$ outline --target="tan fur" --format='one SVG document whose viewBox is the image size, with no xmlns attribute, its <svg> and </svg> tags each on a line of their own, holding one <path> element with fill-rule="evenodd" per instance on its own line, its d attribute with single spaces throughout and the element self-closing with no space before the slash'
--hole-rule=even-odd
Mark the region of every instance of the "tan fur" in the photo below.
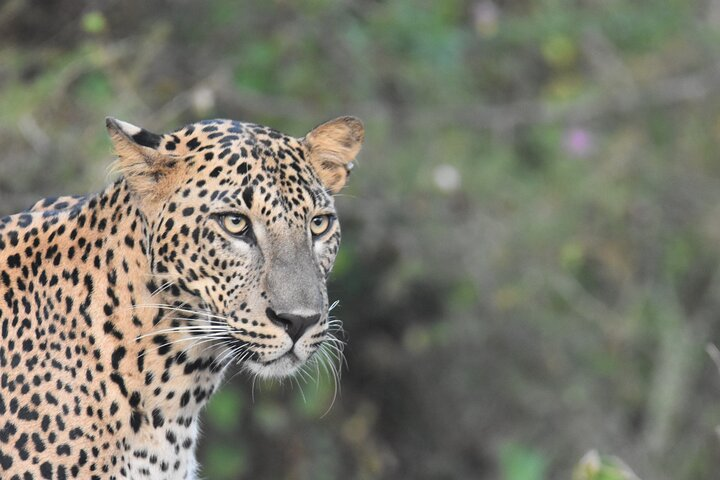
<svg viewBox="0 0 720 480">
<path fill-rule="evenodd" d="M 155 202 L 167 196 L 175 183 L 173 179 L 180 174 L 176 155 L 170 155 L 162 153 L 155 149 L 139 145 L 124 132 L 114 120 L 108 118 L 107 125 L 108 131 L 116 154 L 118 158 L 111 168 L 112 171 L 121 174 L 127 181 L 132 190 L 150 206 Z"/>
<path fill-rule="evenodd" d="M 323 183 L 332 193 L 337 193 L 343 188 L 347 181 L 353 162 L 360 150 L 364 137 L 364 128 L 362 122 L 354 116 L 340 117 L 320 125 L 311 131 L 304 139 L 310 153 L 310 162 Z"/>
</svg>

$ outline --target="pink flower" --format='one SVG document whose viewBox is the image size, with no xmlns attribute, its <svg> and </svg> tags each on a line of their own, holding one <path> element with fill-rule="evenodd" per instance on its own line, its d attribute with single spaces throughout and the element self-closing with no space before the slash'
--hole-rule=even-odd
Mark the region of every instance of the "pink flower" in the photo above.
<svg viewBox="0 0 720 480">
<path fill-rule="evenodd" d="M 575 127 L 565 131 L 563 142 L 563 147 L 570 155 L 578 157 L 585 157 L 592 153 L 594 145 L 594 138 L 591 132 L 583 128 Z"/>
</svg>

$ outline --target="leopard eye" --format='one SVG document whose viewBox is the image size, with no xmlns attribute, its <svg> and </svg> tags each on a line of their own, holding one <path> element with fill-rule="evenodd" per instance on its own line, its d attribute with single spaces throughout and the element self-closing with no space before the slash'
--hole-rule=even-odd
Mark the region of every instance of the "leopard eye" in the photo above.
<svg viewBox="0 0 720 480">
<path fill-rule="evenodd" d="M 227 214 L 220 217 L 220 222 L 224 229 L 230 234 L 236 236 L 242 236 L 247 235 L 250 229 L 250 222 L 245 216 L 237 214 Z"/>
<path fill-rule="evenodd" d="M 329 231 L 333 224 L 335 219 L 334 215 L 327 214 L 323 215 L 320 215 L 313 217 L 310 223 L 310 231 L 314 238 L 317 238 L 323 235 Z"/>
</svg>

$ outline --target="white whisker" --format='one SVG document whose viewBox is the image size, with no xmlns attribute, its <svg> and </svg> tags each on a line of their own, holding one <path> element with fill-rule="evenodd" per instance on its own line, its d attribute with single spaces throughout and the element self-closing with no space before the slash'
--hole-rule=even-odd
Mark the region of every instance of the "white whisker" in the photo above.
<svg viewBox="0 0 720 480">
<path fill-rule="evenodd" d="M 227 327 L 215 326 L 180 326 L 178 327 L 163 329 L 151 332 L 135 337 L 136 341 L 137 340 L 148 337 L 166 333 L 181 333 L 204 332 L 229 332 L 229 329 Z"/>
<path fill-rule="evenodd" d="M 155 296 L 171 287 L 174 283 L 173 281 L 168 281 L 168 282 L 161 286 L 151 293 L 151 297 Z"/>
<path fill-rule="evenodd" d="M 196 315 L 204 316 L 210 318 L 214 318 L 227 321 L 230 320 L 226 317 L 221 316 L 212 314 L 208 312 L 197 312 L 193 310 L 177 307 L 171 305 L 163 304 L 139 304 L 131 306 L 133 309 L 146 308 L 165 309 L 163 310 L 176 311 Z"/>
<path fill-rule="evenodd" d="M 182 338 L 169 342 L 167 342 L 151 350 L 147 350 L 137 357 L 139 358 L 150 353 L 155 352 L 160 349 L 174 344 L 186 341 L 199 340 L 208 341 L 217 340 L 225 337 L 215 333 L 207 335 L 194 337 L 186 337 Z"/>
</svg>

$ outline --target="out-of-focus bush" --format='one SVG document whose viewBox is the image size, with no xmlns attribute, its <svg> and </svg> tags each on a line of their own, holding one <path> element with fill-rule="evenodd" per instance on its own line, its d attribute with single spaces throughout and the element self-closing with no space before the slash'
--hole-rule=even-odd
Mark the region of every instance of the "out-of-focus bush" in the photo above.
<svg viewBox="0 0 720 480">
<path fill-rule="evenodd" d="M 201 459 L 207 479 L 469 478 L 527 480 L 570 478 L 577 459 L 593 447 L 622 456 L 642 478 L 682 480 L 712 479 L 720 466 L 714 428 L 720 421 L 720 378 L 703 350 L 719 337 L 720 148 L 720 4 L 717 0 L 573 1 L 414 0 L 335 2 L 327 0 L 275 1 L 155 1 L 7 0 L 0 7 L 0 207 L 4 214 L 31 205 L 38 196 L 100 189 L 111 157 L 102 118 L 109 114 L 162 132 L 204 117 L 227 117 L 264 123 L 299 136 L 319 122 L 340 114 L 357 114 L 367 122 L 367 142 L 349 188 L 338 197 L 345 240 L 330 285 L 349 339 L 341 395 L 334 401 L 333 383 L 323 373 L 319 383 L 255 384 L 238 374 L 212 401 L 205 416 Z"/>
</svg>

